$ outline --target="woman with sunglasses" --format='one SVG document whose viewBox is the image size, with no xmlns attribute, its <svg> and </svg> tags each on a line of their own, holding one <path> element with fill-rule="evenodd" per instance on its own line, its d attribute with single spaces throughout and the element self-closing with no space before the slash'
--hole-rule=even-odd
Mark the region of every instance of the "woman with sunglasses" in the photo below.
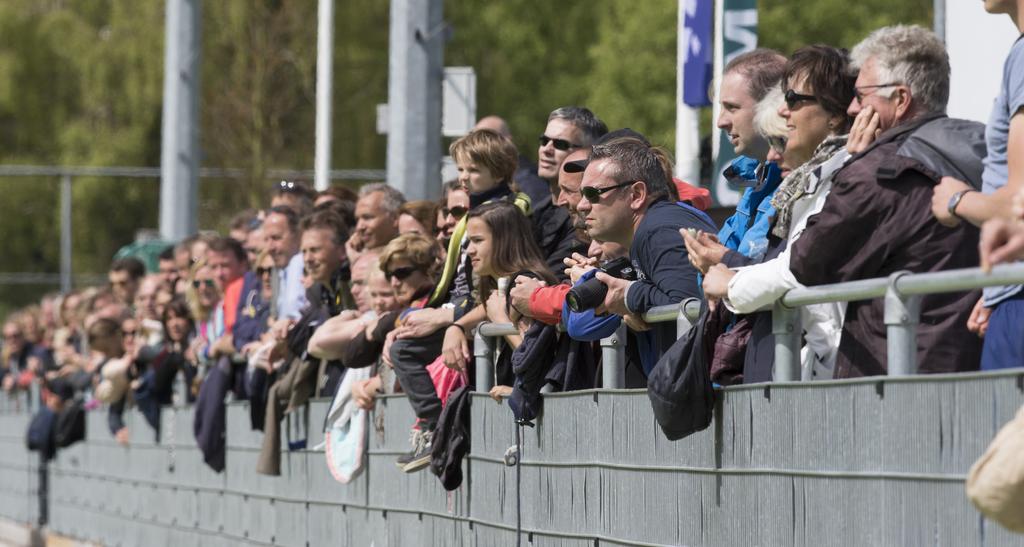
<svg viewBox="0 0 1024 547">
<path fill-rule="evenodd" d="M 190 271 L 189 282 L 186 292 L 186 299 L 193 319 L 195 323 L 195 333 L 192 343 L 186 351 L 186 356 L 189 361 L 198 365 L 208 364 L 210 360 L 209 351 L 211 344 L 223 335 L 225 327 L 222 307 L 216 305 L 221 301 L 221 293 L 214 276 L 214 270 L 207 265 L 205 258 L 201 258 L 193 266 Z"/>
<path fill-rule="evenodd" d="M 375 297 L 374 304 L 379 316 L 366 322 L 360 333 L 340 349 L 338 357 L 347 368 L 360 368 L 377 364 L 382 355 L 387 355 L 385 345 L 412 310 L 423 308 L 434 286 L 434 280 L 441 263 L 440 249 L 436 241 L 420 234 L 403 234 L 390 242 L 380 254 L 379 267 L 371 276 L 379 272 L 387 282 L 390 293 L 386 303 Z M 379 374 L 366 380 L 358 381 L 353 384 L 352 393 L 357 405 L 367 409 L 372 408 L 376 393 L 389 390 Z M 405 384 L 407 393 L 411 393 L 411 400 L 415 400 L 419 390 L 428 388 L 433 393 L 433 384 L 428 385 L 417 383 L 416 370 Z M 428 374 L 425 382 L 431 382 Z"/>
<path fill-rule="evenodd" d="M 457 225 L 469 210 L 470 198 L 468 191 L 460 185 L 448 192 L 445 202 L 445 206 L 442 208 L 443 218 L 443 224 L 440 232 L 443 249 L 447 249 Z"/>
<path fill-rule="evenodd" d="M 822 45 L 804 47 L 793 54 L 787 65 L 782 82 L 785 103 L 777 111 L 786 120 L 787 142 L 781 165 L 791 171 L 782 182 L 771 202 L 776 211 L 770 233 L 765 261 L 736 272 L 719 263 L 708 270 L 703 285 L 706 296 L 712 300 L 722 300 L 733 313 L 748 314 L 768 308 L 789 289 L 800 286 L 789 270 L 788 246 L 800 236 L 809 218 L 821 210 L 831 187 L 831 178 L 851 156 L 846 148 L 852 118 L 845 111 L 856 93 L 847 51 Z M 806 307 L 804 322 L 809 351 L 805 354 L 806 376 L 830 377 L 845 307 L 837 303 Z M 744 360 L 743 382 L 771 381 L 774 362 L 774 339 L 772 335 L 770 314 L 760 314 L 754 321 Z"/>
</svg>

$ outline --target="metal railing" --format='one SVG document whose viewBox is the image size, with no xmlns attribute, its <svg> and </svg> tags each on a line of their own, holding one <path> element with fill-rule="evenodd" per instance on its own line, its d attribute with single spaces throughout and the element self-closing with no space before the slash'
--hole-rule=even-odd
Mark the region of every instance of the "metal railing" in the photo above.
<svg viewBox="0 0 1024 547">
<path fill-rule="evenodd" d="M 916 356 L 917 352 L 916 336 L 920 313 L 920 302 L 923 295 L 965 291 L 994 286 L 1024 284 L 1024 262 L 997 266 L 987 273 L 978 268 L 958 269 L 939 272 L 916 274 L 905 271 L 896 272 L 887 277 L 792 289 L 776 302 L 772 309 L 772 331 L 775 337 L 775 355 L 773 382 L 801 382 L 800 355 L 803 334 L 800 312 L 804 306 L 825 303 L 858 301 L 884 297 L 884 320 L 886 325 L 888 369 L 889 376 L 908 376 L 917 372 Z M 477 390 L 485 393 L 493 386 L 493 360 L 497 337 L 520 333 L 511 323 L 485 323 L 476 328 L 474 348 Z M 626 327 L 623 323 L 613 335 L 601 340 L 602 356 L 602 387 L 613 389 L 623 387 L 625 336 Z M 682 337 L 697 319 L 700 311 L 700 300 L 691 298 L 679 304 L 653 308 L 642 317 L 648 323 L 677 321 L 677 337 Z"/>
</svg>

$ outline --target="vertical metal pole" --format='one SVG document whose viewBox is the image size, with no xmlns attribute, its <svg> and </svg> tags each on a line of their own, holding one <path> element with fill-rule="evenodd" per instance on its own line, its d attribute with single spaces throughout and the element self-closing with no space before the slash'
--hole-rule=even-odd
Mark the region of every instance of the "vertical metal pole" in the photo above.
<svg viewBox="0 0 1024 547">
<path fill-rule="evenodd" d="M 166 0 L 165 52 L 162 129 L 160 209 L 160 234 L 165 240 L 180 240 L 197 231 L 196 212 L 199 157 L 198 132 L 198 112 L 201 0 Z"/>
<path fill-rule="evenodd" d="M 440 194 L 443 51 L 447 33 L 443 18 L 443 0 L 392 0 L 390 17 L 387 170 L 387 183 L 402 191 L 408 199 L 436 199 Z"/>
<path fill-rule="evenodd" d="M 920 312 L 921 296 L 908 296 L 900 294 L 896 286 L 898 279 L 909 272 L 902 271 L 891 274 L 885 297 L 884 321 L 887 329 L 887 339 L 888 375 L 893 376 L 904 376 L 916 374 L 917 343 L 916 335 Z"/>
<path fill-rule="evenodd" d="M 72 203 L 72 180 L 70 175 L 66 173 L 61 176 L 61 191 L 60 196 L 61 215 L 60 238 L 60 275 L 61 293 L 68 294 L 72 289 Z"/>
<path fill-rule="evenodd" d="M 933 0 L 933 30 L 940 40 L 944 42 L 946 41 L 946 0 Z"/>
<path fill-rule="evenodd" d="M 488 393 L 493 386 L 494 374 L 494 368 L 493 361 L 495 346 L 494 338 L 482 336 L 481 329 L 487 323 L 482 323 L 477 328 L 474 337 L 473 351 L 475 360 L 476 387 L 476 391 L 480 393 Z"/>
<path fill-rule="evenodd" d="M 772 332 L 774 336 L 775 350 L 775 358 L 773 376 L 773 380 L 777 382 L 794 382 L 800 379 L 799 359 L 802 335 L 801 308 L 788 308 L 780 300 L 775 303 L 772 312 Z"/>
<path fill-rule="evenodd" d="M 602 354 L 602 387 L 606 389 L 616 389 L 624 387 L 625 348 L 626 338 L 626 327 L 623 322 L 613 335 L 601 340 Z"/>
<path fill-rule="evenodd" d="M 314 185 L 317 191 L 326 190 L 330 185 L 330 168 L 332 136 L 332 111 L 331 106 L 333 83 L 333 47 L 334 25 L 334 0 L 319 0 L 318 19 L 318 42 L 316 96 L 316 132 Z"/>
<path fill-rule="evenodd" d="M 689 298 L 680 303 L 679 313 L 676 320 L 677 326 L 677 339 L 682 338 L 689 330 L 693 326 L 695 321 L 699 318 L 701 303 L 699 299 L 693 298 Z"/>
</svg>

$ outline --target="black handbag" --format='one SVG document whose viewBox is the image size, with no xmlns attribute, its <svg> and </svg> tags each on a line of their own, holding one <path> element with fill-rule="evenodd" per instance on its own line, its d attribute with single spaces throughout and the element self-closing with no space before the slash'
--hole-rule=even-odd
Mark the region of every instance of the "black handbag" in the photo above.
<svg viewBox="0 0 1024 547">
<path fill-rule="evenodd" d="M 707 302 L 703 302 L 698 322 L 682 338 L 678 339 L 659 360 L 648 376 L 648 394 L 656 420 L 669 440 L 677 440 L 708 427 L 711 423 L 715 401 L 715 394 L 710 377 L 710 363 L 716 337 L 719 331 L 716 314 L 709 313 Z"/>
</svg>

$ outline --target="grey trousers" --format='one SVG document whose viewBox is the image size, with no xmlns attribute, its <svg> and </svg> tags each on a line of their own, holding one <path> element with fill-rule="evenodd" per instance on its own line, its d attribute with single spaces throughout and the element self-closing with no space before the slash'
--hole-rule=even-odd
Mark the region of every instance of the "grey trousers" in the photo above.
<svg viewBox="0 0 1024 547">
<path fill-rule="evenodd" d="M 390 355 L 398 381 L 408 397 L 417 417 L 424 421 L 425 429 L 432 430 L 436 425 L 442 409 L 442 405 L 426 367 L 441 354 L 445 331 L 442 329 L 423 338 L 394 340 L 390 349 Z"/>
</svg>

